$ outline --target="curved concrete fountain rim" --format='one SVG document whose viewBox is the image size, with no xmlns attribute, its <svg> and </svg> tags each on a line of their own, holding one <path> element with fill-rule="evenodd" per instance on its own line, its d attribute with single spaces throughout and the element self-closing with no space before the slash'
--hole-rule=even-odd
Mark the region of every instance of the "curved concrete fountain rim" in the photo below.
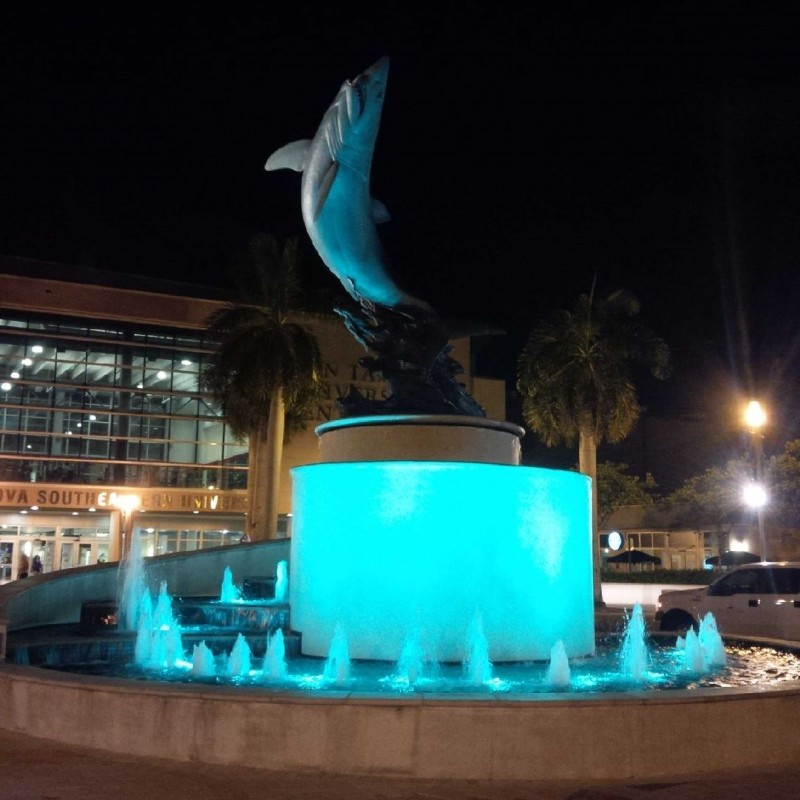
<svg viewBox="0 0 800 800">
<path fill-rule="evenodd" d="M 795 722 L 800 711 L 800 680 L 780 685 L 622 693 L 476 696 L 423 693 L 400 697 L 341 691 L 322 695 L 249 687 L 173 684 L 71 674 L 8 664 L 0 666 L 0 726 L 35 737 L 134 755 L 269 769 L 403 777 L 531 780 L 652 779 L 797 762 L 800 752 Z"/>
<path fill-rule="evenodd" d="M 222 695 L 241 695 L 253 700 L 266 703 L 283 702 L 316 704 L 349 702 L 391 706 L 441 703 L 445 706 L 485 706 L 499 705 L 525 706 L 554 703 L 573 706 L 608 704 L 618 707 L 622 703 L 637 704 L 684 703 L 696 699 L 711 700 L 718 698 L 730 700 L 731 696 L 757 696 L 762 698 L 795 693 L 800 697 L 800 680 L 785 681 L 771 686 L 756 685 L 723 687 L 700 687 L 693 689 L 655 689 L 638 691 L 566 692 L 554 691 L 531 693 L 495 692 L 475 693 L 435 692 L 415 689 L 413 693 L 395 694 L 339 689 L 309 691 L 282 689 L 272 692 L 268 683 L 253 685 L 190 683 L 160 681 L 156 678 L 144 681 L 121 677 L 91 675 L 17 664 L 0 663 L 0 673 L 29 677 L 36 682 L 86 688 L 113 689 L 138 695 L 144 694 L 187 695 L 204 699 L 213 699 Z"/>
<path fill-rule="evenodd" d="M 506 432 L 521 438 L 525 435 L 525 431 L 522 427 L 510 422 L 495 420 L 484 417 L 476 417 L 460 415 L 421 415 L 379 415 L 343 418 L 325 422 L 315 428 L 315 432 L 319 436 L 330 431 L 354 427 L 381 426 L 428 425 L 482 428 Z"/>
</svg>

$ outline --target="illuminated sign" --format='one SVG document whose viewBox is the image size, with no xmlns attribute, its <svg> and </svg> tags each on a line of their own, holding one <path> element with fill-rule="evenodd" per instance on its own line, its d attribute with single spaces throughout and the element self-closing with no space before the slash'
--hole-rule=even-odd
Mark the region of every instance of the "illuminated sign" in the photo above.
<svg viewBox="0 0 800 800">
<path fill-rule="evenodd" d="M 6 484 L 0 487 L 0 506 L 17 508 L 37 505 L 40 510 L 55 509 L 86 510 L 92 508 L 117 510 L 117 498 L 133 493 L 133 488 L 127 491 L 123 488 L 96 490 L 88 488 L 65 487 L 57 484 Z M 141 499 L 141 508 L 145 510 L 174 511 L 241 512 L 246 511 L 246 491 L 198 491 L 167 489 L 143 489 L 136 487 L 135 492 Z"/>
</svg>

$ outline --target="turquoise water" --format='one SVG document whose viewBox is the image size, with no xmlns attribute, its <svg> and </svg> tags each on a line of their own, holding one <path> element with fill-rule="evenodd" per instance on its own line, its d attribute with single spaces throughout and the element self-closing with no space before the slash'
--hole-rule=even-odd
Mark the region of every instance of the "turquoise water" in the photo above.
<svg viewBox="0 0 800 800">
<path fill-rule="evenodd" d="M 548 662 L 536 662 L 508 665 L 493 665 L 491 678 L 475 683 L 461 664 L 424 665 L 412 682 L 391 663 L 354 661 L 350 666 L 349 676 L 342 684 L 325 677 L 325 660 L 310 658 L 290 659 L 287 666 L 288 674 L 284 680 L 269 680 L 265 677 L 261 659 L 253 659 L 248 675 L 232 677 L 225 674 L 228 654 L 219 652 L 215 657 L 216 675 L 203 677 L 193 674 L 188 661 L 173 669 L 145 669 L 128 664 L 77 664 L 61 667 L 62 671 L 142 680 L 207 685 L 231 685 L 260 687 L 265 691 L 281 693 L 302 691 L 311 693 L 344 692 L 405 696 L 426 693 L 524 699 L 556 692 L 587 696 L 595 693 L 665 691 L 681 689 L 769 686 L 800 679 L 800 659 L 793 654 L 766 647 L 727 645 L 727 665 L 700 673 L 685 670 L 684 652 L 671 645 L 651 645 L 648 649 L 648 662 L 639 680 L 625 674 L 619 644 L 600 645 L 594 658 L 570 659 L 570 687 L 554 689 L 547 680 Z"/>
</svg>

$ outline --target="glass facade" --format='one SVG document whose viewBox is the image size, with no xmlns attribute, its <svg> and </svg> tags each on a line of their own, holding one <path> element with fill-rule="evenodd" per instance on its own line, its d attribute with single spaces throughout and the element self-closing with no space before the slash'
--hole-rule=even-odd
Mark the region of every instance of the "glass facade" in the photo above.
<svg viewBox="0 0 800 800">
<path fill-rule="evenodd" d="M 126 486 L 240 489 L 246 488 L 247 445 L 236 442 L 207 393 L 202 390 L 200 378 L 211 348 L 201 332 L 180 331 L 123 323 L 94 323 L 18 312 L 0 319 L 0 481 L 11 481 L 122 485 Z"/>
</svg>

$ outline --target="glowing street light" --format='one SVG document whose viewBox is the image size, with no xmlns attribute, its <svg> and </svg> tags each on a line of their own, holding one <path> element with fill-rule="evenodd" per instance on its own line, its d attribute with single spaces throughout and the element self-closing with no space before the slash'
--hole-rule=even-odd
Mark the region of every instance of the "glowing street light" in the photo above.
<svg viewBox="0 0 800 800">
<path fill-rule="evenodd" d="M 767 416 L 765 411 L 758 400 L 751 400 L 746 407 L 744 414 L 744 421 L 749 429 L 755 464 L 755 481 L 745 491 L 745 502 L 756 510 L 758 523 L 759 537 L 763 557 L 766 558 L 766 543 L 765 538 L 763 509 L 767 499 L 764 487 L 763 451 L 763 435 L 762 431 L 767 421 Z"/>
<path fill-rule="evenodd" d="M 746 505 L 754 509 L 761 510 L 766 504 L 768 499 L 765 488 L 759 483 L 752 482 L 744 486 L 743 494 L 743 498 Z"/>
<path fill-rule="evenodd" d="M 766 423 L 767 419 L 766 413 L 759 401 L 753 400 L 748 403 L 744 413 L 744 421 L 751 433 L 756 433 L 762 429 Z"/>
</svg>

